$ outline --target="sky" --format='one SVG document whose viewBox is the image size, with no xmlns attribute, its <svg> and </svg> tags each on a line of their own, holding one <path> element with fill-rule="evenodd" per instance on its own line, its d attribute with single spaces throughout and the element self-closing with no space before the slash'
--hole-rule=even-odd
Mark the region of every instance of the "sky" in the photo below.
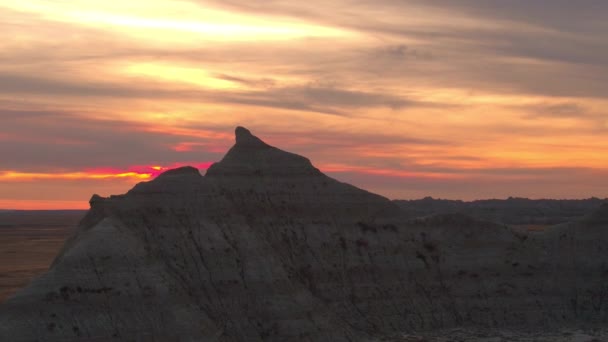
<svg viewBox="0 0 608 342">
<path fill-rule="evenodd" d="M 330 176 L 394 199 L 413 199 L 427 196 L 465 200 L 508 197 L 553 198 L 608 197 L 608 23 L 608 0 L 525 0 L 410 0 L 189 0 L 179 1 L 157 0 L 106 1 L 80 0 L 3 0 L 0 4 L 0 208 L 25 209 L 88 208 L 88 200 L 94 192 L 103 196 L 124 193 L 138 182 L 150 180 L 164 170 L 189 164 L 204 170 L 221 157 L 234 142 L 234 126 L 242 125 L 270 144 L 309 157 L 315 166 Z"/>
</svg>

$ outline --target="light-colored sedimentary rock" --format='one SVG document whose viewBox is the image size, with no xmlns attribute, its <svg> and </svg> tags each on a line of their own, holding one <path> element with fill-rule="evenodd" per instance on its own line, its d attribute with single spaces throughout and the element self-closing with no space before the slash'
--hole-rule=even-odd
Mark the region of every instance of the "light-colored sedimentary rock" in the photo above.
<svg viewBox="0 0 608 342">
<path fill-rule="evenodd" d="M 583 221 L 559 226 L 542 233 L 521 233 L 504 226 L 455 214 L 409 219 L 390 200 L 324 176 L 306 158 L 269 146 L 242 128 L 236 128 L 236 143 L 222 160 L 211 167 L 203 177 L 196 169 L 187 167 L 168 171 L 152 181 L 138 184 L 125 195 L 91 198 L 91 210 L 81 223 L 77 234 L 70 238 L 49 271 L 0 307 L 0 341 L 136 340 L 141 341 L 356 341 L 459 326 L 549 331 L 568 326 L 596 326 L 606 323 L 608 299 L 608 207 L 603 207 Z"/>
</svg>

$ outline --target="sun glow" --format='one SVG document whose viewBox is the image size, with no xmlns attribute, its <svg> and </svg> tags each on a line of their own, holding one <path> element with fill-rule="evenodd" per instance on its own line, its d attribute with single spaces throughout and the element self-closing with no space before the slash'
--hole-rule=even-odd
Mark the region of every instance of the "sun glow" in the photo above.
<svg viewBox="0 0 608 342">
<path fill-rule="evenodd" d="M 309 23 L 287 18 L 267 18 L 222 10 L 183 1 L 158 1 L 154 2 L 138 0 L 126 2 L 113 2 L 101 3 L 97 1 L 81 0 L 66 2 L 51 2 L 38 0 L 26 1 L 4 1 L 0 6 L 23 12 L 35 13 L 48 20 L 73 23 L 95 27 L 111 28 L 125 34 L 172 41 L 182 38 L 186 41 L 193 38 L 215 41 L 254 41 L 285 40 L 309 37 L 342 37 L 353 34 L 343 30 Z"/>
<path fill-rule="evenodd" d="M 0 171 L 0 182 L 5 181 L 27 181 L 50 180 L 114 180 L 143 181 L 150 180 L 168 170 L 184 166 L 191 165 L 199 169 L 206 170 L 213 162 L 204 162 L 202 163 L 178 163 L 165 166 L 154 165 L 152 166 L 136 166 L 132 167 L 127 170 L 121 170 L 110 168 L 100 168 L 82 171 L 64 172 L 51 172 L 47 173 L 41 172 L 36 172 Z"/>
<path fill-rule="evenodd" d="M 98 173 L 78 172 L 56 173 L 35 173 L 27 172 L 3 171 L 0 175 L 0 181 L 21 181 L 44 180 L 72 180 L 95 179 L 133 179 L 144 180 L 152 178 L 152 173 L 125 172 L 119 173 Z"/>
</svg>

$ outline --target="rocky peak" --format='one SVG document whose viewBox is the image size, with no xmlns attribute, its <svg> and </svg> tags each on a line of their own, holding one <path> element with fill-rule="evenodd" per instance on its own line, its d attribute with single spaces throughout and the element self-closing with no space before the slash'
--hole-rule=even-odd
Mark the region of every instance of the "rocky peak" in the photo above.
<svg viewBox="0 0 608 342">
<path fill-rule="evenodd" d="M 313 174 L 321 174 L 310 162 L 307 158 L 288 152 L 281 150 L 266 143 L 254 135 L 246 128 L 240 126 L 235 129 L 235 137 L 236 143 L 228 152 L 221 161 L 212 165 L 208 170 L 206 175 L 212 177 L 234 176 L 271 175 L 290 175 Z"/>
<path fill-rule="evenodd" d="M 251 134 L 249 130 L 241 126 L 237 126 L 235 130 L 235 136 L 236 146 L 243 147 L 256 148 L 266 148 L 270 147 L 270 146 L 257 137 Z"/>
</svg>

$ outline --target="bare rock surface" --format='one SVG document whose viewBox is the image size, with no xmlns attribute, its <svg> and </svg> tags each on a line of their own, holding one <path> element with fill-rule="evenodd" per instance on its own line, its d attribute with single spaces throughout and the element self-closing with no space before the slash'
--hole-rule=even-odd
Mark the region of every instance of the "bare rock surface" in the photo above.
<svg viewBox="0 0 608 342">
<path fill-rule="evenodd" d="M 567 327 L 572 331 L 605 326 L 608 313 L 608 226 L 605 206 L 582 221 L 560 225 L 543 232 L 520 232 L 501 224 L 477 220 L 458 213 L 408 219 L 393 201 L 325 176 L 305 158 L 270 146 L 241 127 L 236 129 L 236 143 L 221 161 L 211 166 L 205 176 L 189 167 L 168 171 L 152 181 L 138 184 L 125 195 L 107 197 L 93 196 L 89 212 L 47 272 L 0 306 L 0 341 L 109 341 L 366 341 L 383 339 L 408 341 L 421 331 L 443 332 L 454 327 L 476 327 L 494 331 L 561 331 Z M 480 338 L 503 338 L 489 335 Z"/>
</svg>

